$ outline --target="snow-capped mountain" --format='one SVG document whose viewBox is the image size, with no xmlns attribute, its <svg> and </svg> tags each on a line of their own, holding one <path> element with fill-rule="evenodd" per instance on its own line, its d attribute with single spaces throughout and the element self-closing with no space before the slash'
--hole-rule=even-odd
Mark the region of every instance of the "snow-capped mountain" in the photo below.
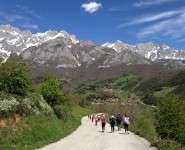
<svg viewBox="0 0 185 150">
<path fill-rule="evenodd" d="M 125 50 L 129 50 L 137 53 L 153 61 L 161 59 L 170 59 L 185 60 L 185 50 L 177 50 L 173 49 L 166 45 L 158 46 L 158 45 L 151 42 L 147 43 L 140 43 L 136 45 L 129 45 L 124 43 L 120 41 L 116 41 L 115 43 L 106 43 L 101 46 L 108 48 L 112 48 L 116 51 L 120 52 Z"/>
<path fill-rule="evenodd" d="M 0 61 L 5 61 L 9 58 L 11 54 L 15 54 L 22 55 L 24 59 L 33 63 L 37 65 L 44 66 L 51 66 L 51 65 L 57 69 L 62 68 L 76 68 L 82 66 L 88 67 L 93 66 L 97 68 L 104 68 L 109 67 L 115 65 L 124 64 L 128 65 L 135 64 L 150 64 L 154 61 L 164 59 L 172 59 L 185 60 L 185 51 L 176 50 L 171 48 L 167 45 L 159 46 L 153 43 L 142 43 L 135 45 L 129 45 L 124 43 L 120 41 L 116 41 L 115 43 L 106 43 L 100 46 L 95 43 L 91 41 L 81 41 L 76 39 L 75 35 L 71 35 L 64 31 L 48 31 L 44 33 L 39 33 L 33 34 L 29 31 L 21 31 L 17 28 L 13 27 L 9 25 L 0 25 Z"/>
<path fill-rule="evenodd" d="M 64 42 L 65 42 L 70 48 L 71 44 L 75 44 L 79 42 L 74 35 L 69 35 L 67 32 L 63 31 L 58 32 L 56 31 L 48 31 L 44 33 L 41 33 L 33 34 L 29 31 L 21 31 L 17 28 L 13 27 L 9 25 L 1 25 L 0 28 L 0 56 L 3 57 L 4 61 L 6 61 L 8 57 L 9 57 L 11 53 L 17 53 L 18 55 L 23 51 L 28 48 L 33 46 L 37 46 L 37 47 L 43 43 L 53 40 L 59 37 L 62 37 Z"/>
</svg>

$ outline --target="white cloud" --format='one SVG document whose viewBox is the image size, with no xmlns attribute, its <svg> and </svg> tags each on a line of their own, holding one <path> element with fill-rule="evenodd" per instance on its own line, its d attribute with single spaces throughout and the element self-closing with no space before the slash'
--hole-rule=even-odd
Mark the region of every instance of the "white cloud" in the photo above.
<svg viewBox="0 0 185 150">
<path fill-rule="evenodd" d="M 7 13 L 5 12 L 0 12 L 0 18 L 1 18 L 8 22 L 14 22 L 18 20 L 29 20 L 23 16 L 18 15 L 14 14 Z"/>
<path fill-rule="evenodd" d="M 138 7 L 148 6 L 155 5 L 159 5 L 165 3 L 174 2 L 178 0 L 142 0 L 138 2 L 135 2 L 133 5 L 133 6 Z"/>
<path fill-rule="evenodd" d="M 91 13 L 93 13 L 97 11 L 101 8 L 102 8 L 102 4 L 101 3 L 91 2 L 90 3 L 86 3 L 81 5 L 81 9 L 82 7 L 86 12 Z"/>
<path fill-rule="evenodd" d="M 180 38 L 183 38 L 185 35 L 185 30 L 184 26 L 185 22 L 185 12 L 181 14 L 178 17 L 171 19 L 166 20 L 161 22 L 148 27 L 144 29 L 138 33 L 137 34 L 137 38 L 141 40 L 147 39 L 154 36 L 163 37 L 165 37 L 172 40 L 172 39 L 177 40 Z"/>
<path fill-rule="evenodd" d="M 37 18 L 40 18 L 40 14 L 39 16 L 34 10 L 31 10 L 31 9 L 24 6 L 18 5 L 15 6 L 20 10 L 18 11 L 23 11 L 23 12 L 31 15 Z"/>
<path fill-rule="evenodd" d="M 24 24 L 23 27 L 26 28 L 34 29 L 38 29 L 38 25 L 34 24 Z"/>
<path fill-rule="evenodd" d="M 136 19 L 134 19 L 134 20 L 120 25 L 119 28 L 120 28 L 132 25 L 143 23 L 154 21 L 161 19 L 168 18 L 174 16 L 183 12 L 185 10 L 177 10 L 175 11 L 170 11 L 157 14 L 148 16 L 140 17 Z"/>
</svg>

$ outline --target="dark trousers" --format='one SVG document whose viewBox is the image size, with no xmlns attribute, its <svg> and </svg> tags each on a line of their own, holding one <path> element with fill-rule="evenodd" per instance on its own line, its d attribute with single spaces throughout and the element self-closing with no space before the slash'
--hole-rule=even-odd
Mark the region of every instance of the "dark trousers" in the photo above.
<svg viewBox="0 0 185 150">
<path fill-rule="evenodd" d="M 97 126 L 98 119 L 97 121 L 96 119 L 95 124 Z"/>
<path fill-rule="evenodd" d="M 102 122 L 102 130 L 106 129 L 105 128 L 105 124 L 106 123 Z"/>
<path fill-rule="evenodd" d="M 121 130 L 121 122 L 117 122 L 118 130 L 118 131 Z"/>
<path fill-rule="evenodd" d="M 111 124 L 111 132 L 115 132 L 114 131 L 115 124 Z"/>
<path fill-rule="evenodd" d="M 128 124 L 124 123 L 125 133 L 128 131 Z"/>
</svg>

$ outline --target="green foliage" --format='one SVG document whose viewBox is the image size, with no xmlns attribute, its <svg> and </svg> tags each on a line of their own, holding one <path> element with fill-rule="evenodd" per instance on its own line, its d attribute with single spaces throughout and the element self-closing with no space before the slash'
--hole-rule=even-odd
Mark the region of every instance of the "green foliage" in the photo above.
<svg viewBox="0 0 185 150">
<path fill-rule="evenodd" d="M 88 83 L 80 85 L 76 90 L 77 90 L 77 93 L 82 94 L 84 94 L 88 91 L 95 91 L 99 88 L 99 84 L 95 82 L 88 82 Z"/>
<path fill-rule="evenodd" d="M 159 91 L 161 89 L 160 82 L 161 79 L 157 77 L 153 78 L 151 78 L 143 81 L 135 88 L 135 92 L 139 94 L 138 95 L 142 96 L 146 94 L 151 94 L 156 91 Z"/>
<path fill-rule="evenodd" d="M 31 115 L 46 114 L 51 114 L 53 111 L 50 105 L 45 101 L 41 95 L 34 93 L 28 93 L 27 96 L 23 97 L 20 96 L 14 97 L 11 95 L 7 95 L 7 94 L 1 97 L 0 95 L 0 118 L 6 118 L 4 117 L 15 116 L 13 115 L 18 114 L 21 116 Z"/>
<path fill-rule="evenodd" d="M 115 93 L 116 97 L 117 97 L 121 99 L 127 99 L 125 100 L 130 99 L 132 98 L 135 99 L 135 97 L 128 91 L 118 90 L 117 89 Z"/>
<path fill-rule="evenodd" d="M 104 89 L 100 89 L 98 90 L 96 95 L 98 96 L 96 97 L 102 100 L 105 100 L 109 98 L 115 97 L 114 93 L 111 93 L 107 91 L 102 90 Z"/>
<path fill-rule="evenodd" d="M 168 80 L 170 86 L 174 86 L 179 85 L 183 83 L 185 83 L 185 70 L 183 70 L 177 73 L 178 74 L 172 75 L 174 76 L 170 78 L 169 81 Z"/>
<path fill-rule="evenodd" d="M 113 84 L 111 85 L 116 86 L 123 86 L 125 84 L 126 85 L 130 82 L 128 81 L 136 77 L 135 75 L 130 73 L 130 74 L 127 75 L 119 78 L 115 80 Z"/>
<path fill-rule="evenodd" d="M 73 117 L 76 118 L 80 118 L 84 116 L 86 116 L 90 114 L 93 114 L 93 111 L 89 109 L 80 107 L 78 106 L 73 106 L 72 109 L 73 110 L 72 113 Z"/>
<path fill-rule="evenodd" d="M 159 99 L 158 103 L 159 111 L 157 117 L 157 131 L 161 136 L 162 138 L 166 138 L 173 139 L 177 141 L 185 144 L 185 108 L 184 101 L 180 100 L 177 96 L 170 94 L 165 97 L 160 99 Z"/>
<path fill-rule="evenodd" d="M 0 66 L 0 91 L 3 91 L 10 94 L 16 94 L 22 96 L 26 94 L 29 90 L 31 86 L 31 81 L 29 75 L 28 76 L 29 69 L 26 63 L 21 59 L 18 59 L 8 62 L 5 63 Z"/>
<path fill-rule="evenodd" d="M 157 98 L 151 94 L 145 94 L 142 99 L 142 101 L 145 103 L 143 104 L 152 105 L 156 106 L 157 104 Z"/>
<path fill-rule="evenodd" d="M 185 83 L 183 83 L 177 87 L 173 92 L 174 94 L 178 95 L 181 99 L 185 99 Z"/>
<path fill-rule="evenodd" d="M 177 88 L 175 87 L 163 87 L 165 88 L 161 88 L 163 89 L 154 93 L 154 96 L 160 98 L 158 97 L 163 97 L 170 93 Z"/>
<path fill-rule="evenodd" d="M 78 106 L 85 107 L 87 104 L 87 100 L 86 102 L 85 96 L 78 94 L 79 93 L 67 92 L 69 93 L 65 93 L 65 97 L 66 95 L 67 100 L 69 103 L 69 105 L 75 106 L 76 105 L 80 105 Z"/>
<path fill-rule="evenodd" d="M 88 92 L 86 95 L 87 102 L 88 101 L 93 101 L 94 99 L 98 99 L 97 94 L 92 92 Z"/>
<path fill-rule="evenodd" d="M 71 113 L 69 105 L 55 105 L 53 108 L 56 115 L 59 119 L 66 120 L 70 117 L 72 112 Z"/>
<path fill-rule="evenodd" d="M 46 101 L 52 106 L 57 105 L 64 104 L 66 102 L 66 98 L 61 90 L 61 82 L 56 79 L 56 78 L 52 76 L 48 76 L 46 77 L 45 77 L 43 82 L 41 83 L 40 87 L 41 93 Z"/>
</svg>

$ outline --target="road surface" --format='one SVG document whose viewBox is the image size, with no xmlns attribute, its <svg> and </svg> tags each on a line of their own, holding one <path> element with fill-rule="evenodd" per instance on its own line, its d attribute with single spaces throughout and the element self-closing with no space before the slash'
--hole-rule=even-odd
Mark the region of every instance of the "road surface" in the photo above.
<svg viewBox="0 0 185 150">
<path fill-rule="evenodd" d="M 98 123 L 98 126 L 94 126 L 96 125 L 90 121 L 87 117 L 83 117 L 85 118 L 82 118 L 82 125 L 74 132 L 70 135 L 66 137 L 55 143 L 53 143 L 44 147 L 38 150 L 157 150 L 153 147 L 150 147 L 150 143 L 143 138 L 133 134 L 134 133 L 129 132 L 129 134 L 125 135 L 123 129 L 121 131 L 117 131 L 117 127 L 115 127 L 116 131 L 113 133 L 110 132 L 110 125 L 106 123 L 106 128 L 104 133 L 102 132 L 101 127 L 101 123 Z"/>
</svg>

